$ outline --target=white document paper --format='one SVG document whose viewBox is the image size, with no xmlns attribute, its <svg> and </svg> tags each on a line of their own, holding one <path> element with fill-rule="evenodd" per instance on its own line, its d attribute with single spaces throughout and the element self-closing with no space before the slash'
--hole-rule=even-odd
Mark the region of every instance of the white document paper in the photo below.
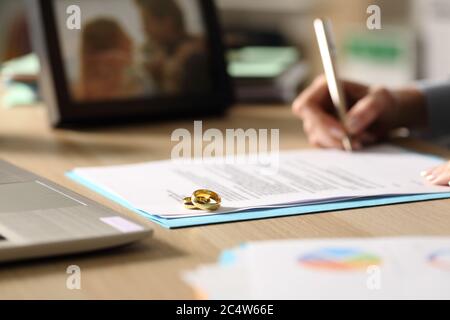
<svg viewBox="0 0 450 320">
<path fill-rule="evenodd" d="M 228 254 L 234 254 L 233 260 L 215 265 L 201 266 L 196 270 L 184 274 L 184 279 L 204 297 L 211 299 L 392 299 L 450 299 L 450 238 L 438 237 L 421 238 L 401 237 L 397 238 L 301 240 L 269 241 L 250 243 Z"/>
<path fill-rule="evenodd" d="M 226 213 L 247 210 L 254 208 L 276 208 L 304 204 L 312 204 L 356 198 L 395 195 L 421 194 L 449 192 L 449 188 L 427 185 L 420 175 L 421 171 L 440 164 L 443 160 L 407 151 L 403 149 L 387 145 L 383 145 L 355 153 L 333 150 L 313 150 L 286 152 L 280 153 L 277 173 L 263 174 L 265 166 L 257 165 L 219 164 L 194 164 L 184 165 L 170 161 L 164 161 L 108 167 L 88 168 L 80 168 L 72 171 L 78 176 L 115 196 L 124 200 L 135 208 L 154 215 L 169 218 Z M 196 189 L 210 189 L 218 193 L 222 198 L 222 208 L 215 212 L 205 212 L 188 210 L 183 207 L 182 199 L 191 195 Z"/>
</svg>

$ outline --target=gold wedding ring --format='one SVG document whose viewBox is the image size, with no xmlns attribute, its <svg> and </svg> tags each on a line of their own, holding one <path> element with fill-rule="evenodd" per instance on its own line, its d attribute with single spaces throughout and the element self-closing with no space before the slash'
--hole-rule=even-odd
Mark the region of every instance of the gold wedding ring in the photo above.
<svg viewBox="0 0 450 320">
<path fill-rule="evenodd" d="M 221 203 L 221 199 L 219 195 L 213 191 L 202 189 L 194 192 L 191 198 L 192 203 L 198 208 L 202 210 L 213 211 L 219 209 Z M 207 201 L 205 204 L 205 200 Z M 213 202 L 210 201 L 213 200 Z"/>
<path fill-rule="evenodd" d="M 192 204 L 191 197 L 185 197 L 183 200 L 184 206 L 186 209 L 193 210 L 197 210 L 196 206 Z"/>
<path fill-rule="evenodd" d="M 192 202 L 191 197 L 185 197 L 183 200 L 184 205 L 186 209 L 194 210 L 198 210 L 201 208 L 196 207 Z M 209 201 L 209 199 L 202 198 L 198 198 L 197 201 L 202 203 L 203 204 L 207 204 Z"/>
<path fill-rule="evenodd" d="M 187 197 L 183 199 L 183 201 L 185 208 L 192 210 L 214 211 L 220 208 L 221 204 L 221 198 L 216 192 L 209 190 L 205 189 L 195 190 L 191 197 Z"/>
</svg>

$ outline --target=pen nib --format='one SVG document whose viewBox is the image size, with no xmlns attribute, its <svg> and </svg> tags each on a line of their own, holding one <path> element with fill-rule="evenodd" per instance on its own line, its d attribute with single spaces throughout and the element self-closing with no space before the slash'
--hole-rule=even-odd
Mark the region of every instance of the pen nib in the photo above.
<svg viewBox="0 0 450 320">
<path fill-rule="evenodd" d="M 354 151 L 353 150 L 352 143 L 351 144 L 351 139 L 347 136 L 342 139 L 342 143 L 345 150 L 345 151 L 350 152 Z"/>
</svg>

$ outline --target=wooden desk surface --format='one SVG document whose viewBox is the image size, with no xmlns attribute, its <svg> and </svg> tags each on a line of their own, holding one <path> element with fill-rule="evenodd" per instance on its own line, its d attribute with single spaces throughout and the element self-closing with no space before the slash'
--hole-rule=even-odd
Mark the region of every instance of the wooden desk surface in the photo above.
<svg viewBox="0 0 450 320">
<path fill-rule="evenodd" d="M 450 200 L 433 201 L 292 217 L 199 227 L 177 230 L 167 230 L 136 215 L 71 181 L 63 176 L 66 171 L 78 166 L 91 166 L 138 162 L 169 158 L 171 148 L 170 135 L 175 128 L 193 128 L 193 122 L 183 121 L 160 124 L 143 124 L 127 127 L 118 127 L 77 131 L 65 130 L 52 130 L 47 125 L 44 109 L 40 107 L 25 107 L 12 110 L 0 110 L 0 157 L 67 187 L 155 228 L 155 236 L 131 247 L 91 254 L 18 263 L 0 266 L 0 299 L 20 298 L 37 299 L 187 299 L 194 298 L 193 292 L 181 280 L 180 273 L 201 264 L 214 262 L 222 250 L 250 240 L 301 238 L 365 237 L 409 235 L 450 235 Z M 299 149 L 307 146 L 299 122 L 292 117 L 288 107 L 246 107 L 235 107 L 226 118 L 205 120 L 205 127 L 224 128 L 281 128 L 281 149 Z M 70 265 L 79 265 L 82 271 L 82 290 L 72 291 L 66 289 L 66 268 Z M 404 145 L 450 157 L 450 153 L 418 142 L 406 140 L 398 142 Z"/>
</svg>

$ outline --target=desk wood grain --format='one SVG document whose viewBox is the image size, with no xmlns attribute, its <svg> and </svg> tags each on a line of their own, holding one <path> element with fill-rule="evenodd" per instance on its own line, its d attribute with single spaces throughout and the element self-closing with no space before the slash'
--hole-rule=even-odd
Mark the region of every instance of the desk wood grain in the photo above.
<svg viewBox="0 0 450 320">
<path fill-rule="evenodd" d="M 75 167 L 120 164 L 165 159 L 169 158 L 172 145 L 170 135 L 175 128 L 193 128 L 193 121 L 179 121 L 160 124 L 140 124 L 129 126 L 77 130 L 53 130 L 48 127 L 44 108 L 36 106 L 0 111 L 0 157 L 17 165 L 34 172 L 151 226 L 155 229 L 155 237 L 132 246 L 98 253 L 17 263 L 0 266 L 0 299 L 192 299 L 194 295 L 181 279 L 181 273 L 202 263 L 214 262 L 221 251 L 247 241 L 258 240 L 301 238 L 324 238 L 391 236 L 408 235 L 450 235 L 450 200 L 433 201 L 335 212 L 174 230 L 167 230 L 156 225 L 66 178 L 63 173 Z M 282 150 L 308 147 L 299 122 L 291 116 L 289 108 L 280 106 L 241 106 L 234 108 L 224 119 L 209 119 L 204 122 L 205 128 L 280 128 Z M 70 265 L 79 265 L 82 271 L 82 290 L 66 290 L 66 268 Z M 423 151 L 450 157 L 447 151 L 417 141 L 405 140 L 397 143 Z"/>
</svg>

